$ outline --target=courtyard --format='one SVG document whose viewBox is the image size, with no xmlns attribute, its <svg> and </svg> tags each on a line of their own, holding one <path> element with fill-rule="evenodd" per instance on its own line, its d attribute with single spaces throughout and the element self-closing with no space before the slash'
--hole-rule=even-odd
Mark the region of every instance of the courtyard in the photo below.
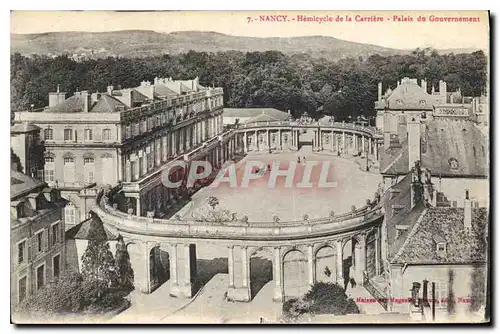
<svg viewBox="0 0 500 334">
<path fill-rule="evenodd" d="M 304 146 L 297 152 L 269 153 L 250 153 L 235 165 L 237 186 L 233 187 L 227 182 L 220 182 L 218 186 L 210 186 L 201 190 L 194 195 L 191 202 L 178 213 L 184 219 L 190 219 L 203 208 L 207 206 L 207 200 L 210 196 L 214 196 L 219 200 L 220 208 L 228 210 L 239 218 L 247 216 L 249 221 L 257 222 L 272 221 L 276 215 L 280 221 L 292 221 L 302 220 L 305 214 L 311 219 L 329 216 L 331 211 L 337 214 L 349 212 L 353 205 L 357 208 L 364 206 L 367 199 L 372 199 L 377 188 L 382 180 L 380 174 L 363 171 L 354 161 L 333 155 L 313 153 L 310 146 Z M 286 176 L 278 176 L 275 186 L 269 186 L 270 171 L 263 172 L 263 177 L 250 180 L 247 187 L 243 186 L 246 165 L 256 161 L 271 166 L 279 162 L 279 171 L 287 170 L 291 162 L 296 162 L 297 166 L 293 178 L 291 187 L 285 185 Z M 321 187 L 322 173 L 322 168 L 328 171 L 326 180 L 331 187 Z M 306 188 L 300 183 L 304 180 L 310 180 L 310 185 Z M 312 169 L 303 162 L 312 163 L 313 161 L 317 163 Z"/>
</svg>

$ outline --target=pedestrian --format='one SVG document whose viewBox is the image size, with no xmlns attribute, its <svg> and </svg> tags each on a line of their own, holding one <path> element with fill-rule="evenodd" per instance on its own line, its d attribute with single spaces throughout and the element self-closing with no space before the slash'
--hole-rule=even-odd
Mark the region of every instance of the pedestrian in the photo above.
<svg viewBox="0 0 500 334">
<path fill-rule="evenodd" d="M 301 163 L 300 155 L 297 159 L 297 162 L 300 163 Z"/>
</svg>

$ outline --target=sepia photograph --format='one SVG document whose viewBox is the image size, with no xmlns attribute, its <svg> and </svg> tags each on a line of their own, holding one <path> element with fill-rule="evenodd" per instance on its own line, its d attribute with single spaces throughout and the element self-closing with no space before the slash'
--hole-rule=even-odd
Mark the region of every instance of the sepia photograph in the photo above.
<svg viewBox="0 0 500 334">
<path fill-rule="evenodd" d="M 490 12 L 480 11 L 14 11 L 10 13 L 10 320 L 14 324 L 480 324 L 490 323 L 491 260 L 490 251 Z"/>
</svg>

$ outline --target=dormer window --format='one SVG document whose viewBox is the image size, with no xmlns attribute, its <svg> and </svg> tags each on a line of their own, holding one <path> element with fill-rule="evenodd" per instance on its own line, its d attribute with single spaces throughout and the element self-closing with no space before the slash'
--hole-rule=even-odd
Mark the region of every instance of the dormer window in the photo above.
<svg viewBox="0 0 500 334">
<path fill-rule="evenodd" d="M 450 158 L 448 162 L 449 162 L 450 169 L 453 170 L 458 170 L 459 166 L 459 164 L 457 160 L 458 159 L 452 158 Z"/>
<path fill-rule="evenodd" d="M 436 249 L 438 253 L 441 253 L 446 252 L 446 243 L 444 242 L 440 242 L 438 243 L 437 244 L 437 249 Z"/>
<path fill-rule="evenodd" d="M 402 105 L 403 104 L 403 100 L 399 99 L 397 101 L 396 99 L 396 103 L 399 105 Z"/>
<path fill-rule="evenodd" d="M 424 100 L 420 100 L 419 103 L 421 105 L 426 105 L 426 101 Z"/>
</svg>

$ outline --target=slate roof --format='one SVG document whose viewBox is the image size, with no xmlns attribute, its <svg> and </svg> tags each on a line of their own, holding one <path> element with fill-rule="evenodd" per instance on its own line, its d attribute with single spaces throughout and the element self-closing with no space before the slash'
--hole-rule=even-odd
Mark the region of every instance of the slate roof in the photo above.
<svg viewBox="0 0 500 334">
<path fill-rule="evenodd" d="M 489 175 L 488 152 L 488 147 L 485 136 L 477 126 L 472 122 L 468 120 L 447 118 L 443 119 L 435 118 L 427 123 L 426 129 L 422 134 L 422 139 L 421 162 L 423 167 L 430 169 L 432 175 L 453 176 L 466 176 L 485 177 Z M 380 164 L 380 169 L 382 174 L 399 175 L 409 173 L 408 144 L 406 138 L 401 144 L 401 148 L 388 148 L 382 152 Z M 456 169 L 452 160 L 456 160 L 457 164 Z"/>
<path fill-rule="evenodd" d="M 486 208 L 478 208 L 472 209 L 472 227 L 470 231 L 464 228 L 464 208 L 445 208 L 433 207 L 425 210 L 419 220 L 413 227 L 408 236 L 403 244 L 391 259 L 391 263 L 426 264 L 437 264 L 482 262 L 486 260 L 486 250 L 487 244 L 485 239 L 488 226 L 488 212 Z M 436 240 L 439 242 L 446 241 L 446 252 L 437 251 L 437 245 Z"/>
<path fill-rule="evenodd" d="M 287 120 L 291 117 L 288 113 L 278 110 L 274 108 L 224 108 L 223 117 L 228 117 L 253 118 L 262 114 L 269 116 L 273 119 L 281 121 Z"/>
<path fill-rule="evenodd" d="M 104 226 L 101 219 L 93 211 L 89 211 L 91 216 L 89 219 L 85 220 L 71 228 L 66 232 L 66 238 L 69 239 L 92 240 L 117 240 L 118 236 L 113 234 L 111 231 Z"/>
<path fill-rule="evenodd" d="M 100 95 L 97 101 L 89 105 L 89 112 L 117 112 L 128 107 L 123 103 L 117 99 L 107 94 L 104 93 Z M 68 98 L 62 103 L 56 105 L 47 109 L 48 112 L 73 113 L 82 112 L 84 111 L 84 97 L 79 94 L 72 96 Z"/>
<path fill-rule="evenodd" d="M 404 78 L 399 86 L 390 92 L 386 100 L 386 108 L 393 110 L 432 110 L 432 105 L 436 104 L 437 100 L 441 96 L 434 96 L 427 93 L 421 88 L 415 80 Z M 421 103 L 422 100 L 426 103 Z"/>
<path fill-rule="evenodd" d="M 22 173 L 12 170 L 11 171 L 11 188 L 10 186 L 11 194 L 10 194 L 12 200 L 23 194 L 29 193 L 32 190 L 43 185 L 44 183 L 40 181 L 34 179 Z"/>
<path fill-rule="evenodd" d="M 110 112 L 116 112 L 116 111 L 125 109 L 127 106 L 123 103 L 117 99 L 113 97 L 106 94 L 103 94 L 98 100 L 92 107 L 90 111 L 91 112 L 103 112 L 101 113 Z"/>
</svg>

